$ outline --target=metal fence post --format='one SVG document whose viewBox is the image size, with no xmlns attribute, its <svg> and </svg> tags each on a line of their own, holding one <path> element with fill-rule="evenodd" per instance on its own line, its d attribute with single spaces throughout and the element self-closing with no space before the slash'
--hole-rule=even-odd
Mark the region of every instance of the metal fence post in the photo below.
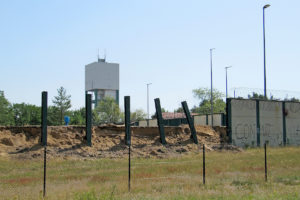
<svg viewBox="0 0 300 200">
<path fill-rule="evenodd" d="M 91 94 L 86 94 L 86 137 L 88 146 L 92 146 L 91 137 L 92 139 L 92 107 L 91 103 L 92 99 L 91 101 L 92 97 Z"/>
<path fill-rule="evenodd" d="M 155 101 L 156 113 L 157 121 L 160 134 L 160 139 L 162 144 L 166 144 L 165 135 L 164 127 L 164 123 L 163 121 L 161 109 L 160 100 L 161 99 L 157 98 L 153 101 Z"/>
<path fill-rule="evenodd" d="M 43 146 L 47 145 L 47 102 L 48 96 L 46 91 L 43 91 L 42 94 L 42 108 L 41 113 L 42 111 L 41 116 L 41 143 Z"/>
<path fill-rule="evenodd" d="M 128 157 L 128 189 L 130 193 L 131 187 L 131 146 L 129 143 L 128 148 L 128 152 L 129 150 Z"/>
<path fill-rule="evenodd" d="M 191 132 L 191 137 L 196 145 L 197 144 L 198 144 L 197 136 L 196 135 L 196 131 L 194 125 L 193 119 L 191 117 L 190 112 L 188 108 L 187 102 L 185 101 L 183 101 L 182 103 L 181 101 L 183 109 L 185 113 L 187 119 Z"/>
<path fill-rule="evenodd" d="M 286 106 L 285 102 L 282 102 L 282 112 L 283 126 L 283 146 L 286 146 L 286 140 L 287 142 L 286 137 L 286 113 L 287 115 L 286 110 Z"/>
<path fill-rule="evenodd" d="M 265 141 L 264 147 L 265 161 L 265 180 L 267 183 L 267 144 Z"/>
<path fill-rule="evenodd" d="M 231 98 L 227 98 L 226 101 L 226 122 L 227 130 L 227 134 L 229 141 L 230 145 L 231 144 L 233 143 L 232 138 L 232 117 L 231 104 L 232 100 L 231 102 L 232 99 Z"/>
<path fill-rule="evenodd" d="M 256 101 L 256 116 L 257 132 L 257 146 L 260 147 L 260 113 L 259 102 L 261 101 L 257 100 Z"/>
<path fill-rule="evenodd" d="M 125 143 L 126 145 L 130 145 L 131 143 L 131 135 L 130 118 L 130 96 L 125 96 L 124 99 L 125 115 Z"/>
<path fill-rule="evenodd" d="M 203 183 L 205 186 L 205 174 L 206 176 L 205 167 L 205 146 L 203 143 Z"/>
<path fill-rule="evenodd" d="M 125 96 L 124 98 L 125 116 L 125 144 L 128 145 L 128 179 L 128 189 L 130 192 L 131 188 L 131 135 L 130 118 L 130 96 Z"/>
<path fill-rule="evenodd" d="M 42 107 L 41 112 L 42 110 L 41 121 L 41 142 L 43 147 L 44 145 L 44 169 L 43 186 L 43 197 L 47 196 L 46 195 L 46 163 L 47 141 L 47 104 L 48 96 L 46 91 L 43 91 L 42 94 Z"/>
</svg>

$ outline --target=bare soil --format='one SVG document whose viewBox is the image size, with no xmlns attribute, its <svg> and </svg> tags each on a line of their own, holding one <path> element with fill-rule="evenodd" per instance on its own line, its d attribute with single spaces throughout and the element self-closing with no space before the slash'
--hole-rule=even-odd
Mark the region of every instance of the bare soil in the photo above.
<svg viewBox="0 0 300 200">
<path fill-rule="evenodd" d="M 200 144 L 195 144 L 191 138 L 190 128 L 186 125 L 175 127 L 165 127 L 165 131 L 167 144 L 163 146 L 160 142 L 159 132 L 157 127 L 132 127 L 131 146 L 133 156 L 146 158 L 149 157 L 157 157 L 162 158 L 176 156 L 180 154 L 196 153 L 202 150 L 203 143 L 208 151 L 221 151 L 225 150 L 236 151 L 241 151 L 238 147 L 232 146 L 227 144 L 226 127 L 214 127 L 214 129 L 208 126 L 196 126 L 197 137 Z M 125 135 L 125 130 L 124 126 L 108 125 L 103 126 L 94 126 L 92 130 L 92 147 L 87 146 L 85 135 L 85 127 L 81 126 L 51 126 L 47 128 L 48 136 L 48 142 L 47 151 L 49 157 L 76 158 L 99 158 L 103 157 L 108 158 L 118 158 L 127 156 L 128 152 L 128 147 L 125 143 L 124 139 Z M 0 157 L 11 157 L 28 159 L 32 158 L 41 157 L 43 153 L 43 148 L 40 144 L 41 126 L 25 126 L 23 127 L 0 127 Z"/>
</svg>

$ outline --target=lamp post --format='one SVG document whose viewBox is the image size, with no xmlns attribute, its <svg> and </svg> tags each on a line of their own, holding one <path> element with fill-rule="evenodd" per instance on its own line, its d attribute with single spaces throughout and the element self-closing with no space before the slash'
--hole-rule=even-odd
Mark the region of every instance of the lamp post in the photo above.
<svg viewBox="0 0 300 200">
<path fill-rule="evenodd" d="M 225 67 L 226 73 L 226 100 L 228 96 L 227 80 L 227 69 L 233 67 L 231 66 L 227 66 L 229 67 Z"/>
<path fill-rule="evenodd" d="M 267 5 L 264 5 L 263 10 L 263 40 L 264 56 L 264 96 L 265 100 L 267 98 L 266 83 L 266 58 L 265 43 L 265 9 L 271 6 L 269 4 L 265 4 Z"/>
<path fill-rule="evenodd" d="M 151 83 L 147 83 L 147 116 L 148 114 L 147 121 L 147 125 L 149 128 L 149 85 L 153 84 Z"/>
<path fill-rule="evenodd" d="M 213 85 L 212 76 L 213 78 L 212 74 L 213 76 L 212 69 L 212 51 L 216 48 L 211 48 L 210 51 L 210 57 L 211 71 L 211 125 L 213 128 Z"/>
</svg>

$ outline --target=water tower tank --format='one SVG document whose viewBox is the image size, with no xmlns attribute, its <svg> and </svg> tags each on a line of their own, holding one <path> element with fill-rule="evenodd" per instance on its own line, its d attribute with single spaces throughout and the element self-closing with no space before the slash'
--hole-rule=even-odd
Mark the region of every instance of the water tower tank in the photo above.
<svg viewBox="0 0 300 200">
<path fill-rule="evenodd" d="M 85 66 L 85 91 L 88 92 L 92 92 L 93 94 L 93 99 L 92 101 L 95 106 L 97 106 L 98 102 L 102 100 L 105 97 L 111 97 L 115 99 L 118 104 L 119 104 L 119 64 L 115 63 L 108 63 L 103 59 L 98 59 L 98 62 L 94 62 Z"/>
</svg>

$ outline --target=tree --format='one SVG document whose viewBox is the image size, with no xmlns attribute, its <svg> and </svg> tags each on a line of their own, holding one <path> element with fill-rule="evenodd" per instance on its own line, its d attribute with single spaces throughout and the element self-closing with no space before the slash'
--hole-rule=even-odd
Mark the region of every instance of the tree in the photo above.
<svg viewBox="0 0 300 200">
<path fill-rule="evenodd" d="M 174 112 L 179 113 L 183 113 L 184 111 L 182 107 L 180 107 L 176 109 L 175 108 Z"/>
<path fill-rule="evenodd" d="M 0 91 L 0 124 L 3 125 L 13 125 L 13 117 L 12 108 L 10 102 L 5 98 L 4 93 L 3 91 Z"/>
<path fill-rule="evenodd" d="M 294 97 L 293 97 L 288 101 L 295 102 L 300 102 L 300 100 Z"/>
<path fill-rule="evenodd" d="M 190 110 L 193 112 L 203 114 L 210 114 L 211 110 L 211 103 L 210 96 L 211 98 L 211 93 L 210 89 L 206 88 L 201 88 L 197 89 L 194 89 L 193 91 L 194 97 L 199 99 L 200 101 L 198 108 L 196 105 L 195 107 Z M 224 95 L 224 94 L 216 89 L 213 89 L 213 109 L 214 113 L 221 113 L 225 112 L 226 104 L 223 100 L 222 98 Z"/>
<path fill-rule="evenodd" d="M 80 109 L 72 111 L 70 111 L 70 124 L 75 125 L 84 125 L 85 123 L 85 116 L 86 118 L 85 114 L 86 112 L 85 108 L 80 108 Z"/>
<path fill-rule="evenodd" d="M 200 100 L 200 104 L 204 101 L 206 101 L 204 100 L 210 101 L 211 94 L 211 90 L 208 88 L 198 88 L 200 89 L 195 89 L 192 91 L 195 98 L 198 98 Z M 213 103 L 218 99 L 222 99 L 223 96 L 224 98 L 224 94 L 216 89 L 213 89 Z"/>
<path fill-rule="evenodd" d="M 99 103 L 93 112 L 93 120 L 95 124 L 104 123 L 113 123 L 120 122 L 122 121 L 122 117 L 120 109 L 114 98 L 108 97 L 104 97 Z"/>
<path fill-rule="evenodd" d="M 285 98 L 284 101 L 298 102 L 300 102 L 300 100 L 294 97 L 290 98 Z"/>
<path fill-rule="evenodd" d="M 41 107 L 39 106 L 28 104 L 26 106 L 28 111 L 27 111 L 29 114 L 29 124 L 32 125 L 40 125 L 41 123 Z"/>
<path fill-rule="evenodd" d="M 211 102 L 207 100 L 206 100 L 202 102 L 199 107 L 195 106 L 190 110 L 194 113 L 206 114 L 210 114 L 211 112 Z M 214 113 L 223 113 L 225 112 L 226 104 L 222 99 L 217 99 L 213 104 L 214 107 L 213 108 Z"/>
<path fill-rule="evenodd" d="M 59 119 L 58 116 L 60 115 L 60 111 L 58 107 L 54 106 L 49 106 L 48 109 L 47 124 L 51 126 L 54 126 L 61 125 L 60 117 Z"/>
<path fill-rule="evenodd" d="M 169 111 L 164 108 L 161 108 L 161 112 L 164 113 Z"/>
<path fill-rule="evenodd" d="M 142 109 L 137 109 L 135 112 L 131 113 L 131 121 L 140 121 L 146 119 L 147 115 Z"/>
<path fill-rule="evenodd" d="M 39 125 L 41 122 L 41 108 L 37 106 L 23 103 L 19 103 L 21 104 L 13 104 L 12 109 L 14 121 L 14 124 L 18 126 L 29 125 Z"/>
<path fill-rule="evenodd" d="M 261 100 L 265 99 L 264 95 L 256 93 L 257 92 L 253 92 L 252 95 L 248 95 L 248 99 L 263 99 Z"/>
<path fill-rule="evenodd" d="M 53 101 L 52 99 L 52 101 L 59 110 L 60 111 L 59 114 L 60 124 L 63 124 L 63 118 L 66 111 L 70 108 L 71 108 L 71 95 L 67 95 L 66 92 L 66 90 L 62 87 L 61 87 L 56 91 L 58 92 L 58 96 L 55 96 Z"/>
</svg>

